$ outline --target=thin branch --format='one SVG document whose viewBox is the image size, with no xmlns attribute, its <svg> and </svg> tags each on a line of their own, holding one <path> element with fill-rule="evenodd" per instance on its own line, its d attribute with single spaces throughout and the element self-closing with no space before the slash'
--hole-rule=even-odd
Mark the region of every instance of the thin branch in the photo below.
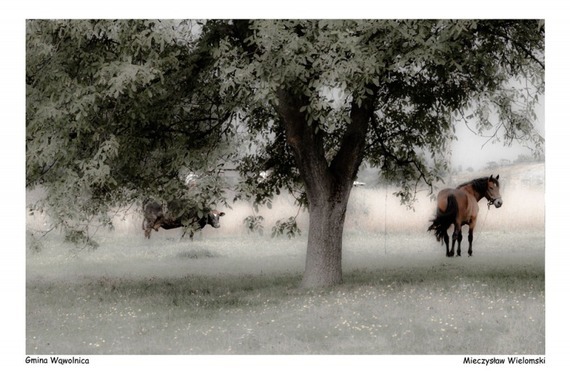
<svg viewBox="0 0 570 380">
<path fill-rule="evenodd" d="M 27 178 L 26 184 L 26 188 L 30 187 L 32 184 L 40 179 L 46 174 L 54 167 L 61 157 L 59 157 L 55 159 L 53 163 L 40 173 L 36 180 L 32 181 L 29 181 Z"/>
<path fill-rule="evenodd" d="M 531 59 L 538 63 L 543 70 L 545 69 L 545 64 L 538 59 L 538 58 L 534 56 L 532 52 L 525 47 L 524 45 L 508 36 L 508 35 L 501 32 L 497 30 L 493 30 L 492 33 L 496 34 L 496 35 L 505 39 L 520 49 Z"/>
</svg>

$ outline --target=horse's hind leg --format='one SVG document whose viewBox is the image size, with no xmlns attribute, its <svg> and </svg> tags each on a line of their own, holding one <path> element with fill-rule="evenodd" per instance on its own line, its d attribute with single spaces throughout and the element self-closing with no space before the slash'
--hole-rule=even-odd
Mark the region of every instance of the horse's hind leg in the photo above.
<svg viewBox="0 0 570 380">
<path fill-rule="evenodd" d="M 460 244 L 461 238 L 461 231 L 457 224 L 455 224 L 454 227 L 454 231 L 452 237 L 452 242 L 451 249 L 448 253 L 448 257 L 453 257 L 455 253 L 455 244 L 457 240 Z M 458 255 L 460 255 L 460 249 L 458 244 Z"/>
<path fill-rule="evenodd" d="M 443 236 L 444 242 L 445 242 L 446 252 L 446 256 L 450 257 L 449 242 L 449 237 L 446 230 Z"/>
<path fill-rule="evenodd" d="M 458 242 L 457 251 L 457 256 L 461 256 L 461 250 L 462 234 L 461 229 L 459 229 L 457 235 L 457 244 Z"/>
<path fill-rule="evenodd" d="M 456 234 L 456 232 L 455 231 L 454 231 L 451 238 L 451 247 L 447 252 L 447 257 L 453 257 L 455 253 Z M 449 241 L 449 238 L 448 239 Z"/>
</svg>

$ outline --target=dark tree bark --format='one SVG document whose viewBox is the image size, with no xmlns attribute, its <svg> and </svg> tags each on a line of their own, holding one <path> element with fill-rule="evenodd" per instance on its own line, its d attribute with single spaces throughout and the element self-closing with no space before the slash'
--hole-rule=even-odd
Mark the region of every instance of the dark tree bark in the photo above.
<svg viewBox="0 0 570 380">
<path fill-rule="evenodd" d="M 346 209 L 352 186 L 363 158 L 368 125 L 373 112 L 374 96 L 365 99 L 360 106 L 353 102 L 350 122 L 343 137 L 339 151 L 329 164 L 325 157 L 323 134 L 317 127 L 308 125 L 305 114 L 300 111 L 302 106 L 308 104 L 308 100 L 290 90 L 282 89 L 277 93 L 279 103 L 277 109 L 286 132 L 287 142 L 291 147 L 307 193 L 309 212 L 309 223 L 306 265 L 302 283 L 302 287 L 317 287 L 330 286 L 342 283 L 342 240 Z"/>
</svg>

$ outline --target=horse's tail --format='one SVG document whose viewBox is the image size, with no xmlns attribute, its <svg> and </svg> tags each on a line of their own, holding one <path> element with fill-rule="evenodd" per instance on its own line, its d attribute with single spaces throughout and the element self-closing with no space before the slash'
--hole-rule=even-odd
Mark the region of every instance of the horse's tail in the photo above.
<svg viewBox="0 0 570 380">
<path fill-rule="evenodd" d="M 450 194 L 447 199 L 447 205 L 446 210 L 442 211 L 438 208 L 436 213 L 436 217 L 431 221 L 432 223 L 428 229 L 428 231 L 434 231 L 437 241 L 441 241 L 447 233 L 448 229 L 455 219 L 458 211 L 458 205 L 457 200 L 453 194 Z"/>
</svg>

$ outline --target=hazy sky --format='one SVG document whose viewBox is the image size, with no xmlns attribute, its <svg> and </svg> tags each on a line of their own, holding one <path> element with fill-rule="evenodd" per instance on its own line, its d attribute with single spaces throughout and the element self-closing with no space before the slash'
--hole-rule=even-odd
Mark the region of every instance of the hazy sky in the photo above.
<svg viewBox="0 0 570 380">
<path fill-rule="evenodd" d="M 527 148 L 520 146 L 520 144 L 513 143 L 511 147 L 505 147 L 503 142 L 487 142 L 488 138 L 476 136 L 463 125 L 457 127 L 457 133 L 458 140 L 452 143 L 452 163 L 454 167 L 461 165 L 463 169 L 472 168 L 476 170 L 484 168 L 489 161 L 497 161 L 501 159 L 507 159 L 512 161 L 522 154 L 527 155 L 531 155 L 531 151 Z"/>
<path fill-rule="evenodd" d="M 483 137 L 477 136 L 466 127 L 462 121 L 456 125 L 456 135 L 459 139 L 452 144 L 452 162 L 453 166 L 457 166 L 461 165 L 464 170 L 468 168 L 479 169 L 484 168 L 487 162 L 492 161 L 497 161 L 501 159 L 507 159 L 512 161 L 522 154 L 527 155 L 532 155 L 532 151 L 525 147 L 515 142 L 509 147 L 505 147 L 503 141 L 493 143 L 488 137 Z M 544 108 L 544 100 L 541 105 L 536 111 L 537 117 L 535 124 L 535 129 L 539 132 L 541 136 L 545 137 Z"/>
</svg>

